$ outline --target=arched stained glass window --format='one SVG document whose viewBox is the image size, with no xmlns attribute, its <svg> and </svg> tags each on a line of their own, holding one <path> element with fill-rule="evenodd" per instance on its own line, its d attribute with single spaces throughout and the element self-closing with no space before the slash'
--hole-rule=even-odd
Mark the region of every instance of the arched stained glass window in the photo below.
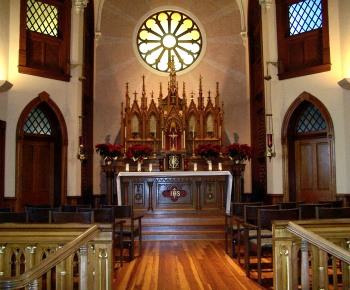
<svg viewBox="0 0 350 290">
<path fill-rule="evenodd" d="M 170 71 L 169 65 L 173 55 L 174 57 L 175 70 L 178 72 L 185 70 L 191 66 L 194 67 L 194 64 L 199 62 L 203 53 L 204 39 L 203 40 L 204 29 L 200 25 L 198 20 L 194 20 L 193 18 L 182 12 L 174 10 L 163 10 L 152 14 L 148 17 L 137 27 L 136 40 L 137 56 L 141 57 L 142 61 L 148 68 L 152 68 L 160 72 L 169 73 Z"/>
<path fill-rule="evenodd" d="M 326 129 L 326 124 L 322 114 L 318 108 L 312 104 L 310 102 L 310 105 L 306 107 L 302 113 L 301 113 L 296 127 L 297 133 L 313 132 L 318 131 L 325 131 Z"/>
<path fill-rule="evenodd" d="M 40 109 L 36 108 L 34 108 L 29 114 L 25 122 L 24 127 L 24 132 L 27 133 L 32 134 L 51 135 L 51 126 L 46 116 Z"/>
</svg>

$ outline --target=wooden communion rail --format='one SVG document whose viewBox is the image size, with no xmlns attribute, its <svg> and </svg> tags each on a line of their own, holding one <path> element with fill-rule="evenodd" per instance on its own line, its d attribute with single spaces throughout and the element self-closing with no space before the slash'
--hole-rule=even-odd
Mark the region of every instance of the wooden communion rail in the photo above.
<svg viewBox="0 0 350 290">
<path fill-rule="evenodd" d="M 350 254 L 349 250 L 350 240 L 350 219 L 326 219 L 324 220 L 304 220 L 292 222 L 284 221 L 277 221 L 273 222 L 273 244 L 274 290 L 301 289 L 350 289 Z"/>
<path fill-rule="evenodd" d="M 112 239 L 113 229 L 111 224 L 98 224 L 93 225 L 83 224 L 0 224 L 0 289 L 65 289 L 99 289 L 97 290 L 112 289 L 113 269 L 113 250 Z"/>
</svg>

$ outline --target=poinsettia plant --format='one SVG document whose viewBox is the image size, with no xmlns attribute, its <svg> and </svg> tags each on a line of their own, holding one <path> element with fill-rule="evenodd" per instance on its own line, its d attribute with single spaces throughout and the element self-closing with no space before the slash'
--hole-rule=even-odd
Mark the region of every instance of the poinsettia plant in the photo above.
<svg viewBox="0 0 350 290">
<path fill-rule="evenodd" d="M 123 146 L 121 145 L 115 145 L 108 143 L 103 143 L 95 145 L 95 149 L 98 154 L 104 159 L 109 158 L 116 159 L 120 156 L 122 155 L 122 150 Z"/>
<path fill-rule="evenodd" d="M 227 152 L 228 150 L 229 156 L 229 157 L 233 159 L 244 160 L 250 160 L 252 156 L 252 147 L 246 144 L 233 143 L 226 147 Z"/>
<path fill-rule="evenodd" d="M 206 159 L 211 159 L 209 160 L 215 159 L 219 157 L 221 152 L 221 145 L 217 144 L 200 144 L 196 147 L 195 152 L 195 154 L 202 157 Z"/>
<path fill-rule="evenodd" d="M 135 144 L 127 148 L 126 154 L 128 158 L 132 159 L 135 161 L 141 161 L 149 156 L 150 156 L 153 151 L 153 150 L 150 146 L 138 144 Z"/>
</svg>

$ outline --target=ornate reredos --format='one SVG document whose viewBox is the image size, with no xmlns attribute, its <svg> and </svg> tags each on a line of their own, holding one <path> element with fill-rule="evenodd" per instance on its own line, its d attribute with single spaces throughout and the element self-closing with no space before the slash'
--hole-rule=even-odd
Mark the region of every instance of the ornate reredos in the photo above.
<svg viewBox="0 0 350 290">
<path fill-rule="evenodd" d="M 223 132 L 225 132 L 223 102 L 220 107 L 219 82 L 216 83 L 216 93 L 213 102 L 210 90 L 205 103 L 203 92 L 202 75 L 199 79 L 199 93 L 196 103 L 194 99 L 194 94 L 192 91 L 188 105 L 187 102 L 185 83 L 183 83 L 182 92 L 182 96 L 179 95 L 179 87 L 176 78 L 176 72 L 173 64 L 171 70 L 167 90 L 167 94 L 164 98 L 162 90 L 162 84 L 160 83 L 157 105 L 152 90 L 150 104 L 147 102 L 145 86 L 145 78 L 143 75 L 141 99 L 137 100 L 138 92 L 133 92 L 134 98 L 133 102 L 129 95 L 129 84 L 126 82 L 125 105 L 122 102 L 121 119 L 121 126 L 120 143 L 127 147 L 134 144 L 146 144 L 153 147 L 156 154 L 169 151 L 174 151 L 192 154 L 194 147 L 201 143 L 215 143 L 224 144 L 224 136 Z"/>
</svg>

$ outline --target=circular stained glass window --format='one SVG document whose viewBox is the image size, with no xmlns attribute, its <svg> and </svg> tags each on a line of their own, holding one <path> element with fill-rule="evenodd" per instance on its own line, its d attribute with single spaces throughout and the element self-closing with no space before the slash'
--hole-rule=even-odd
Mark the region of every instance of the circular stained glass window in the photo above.
<svg viewBox="0 0 350 290">
<path fill-rule="evenodd" d="M 182 72 L 190 67 L 194 67 L 200 60 L 203 53 L 203 28 L 200 29 L 199 22 L 182 12 L 171 10 L 163 10 L 153 14 L 145 19 L 139 27 L 136 38 L 136 44 L 137 52 L 147 67 L 154 69 L 160 72 L 170 73 L 170 63 L 173 56 L 174 59 L 175 71 Z"/>
</svg>

